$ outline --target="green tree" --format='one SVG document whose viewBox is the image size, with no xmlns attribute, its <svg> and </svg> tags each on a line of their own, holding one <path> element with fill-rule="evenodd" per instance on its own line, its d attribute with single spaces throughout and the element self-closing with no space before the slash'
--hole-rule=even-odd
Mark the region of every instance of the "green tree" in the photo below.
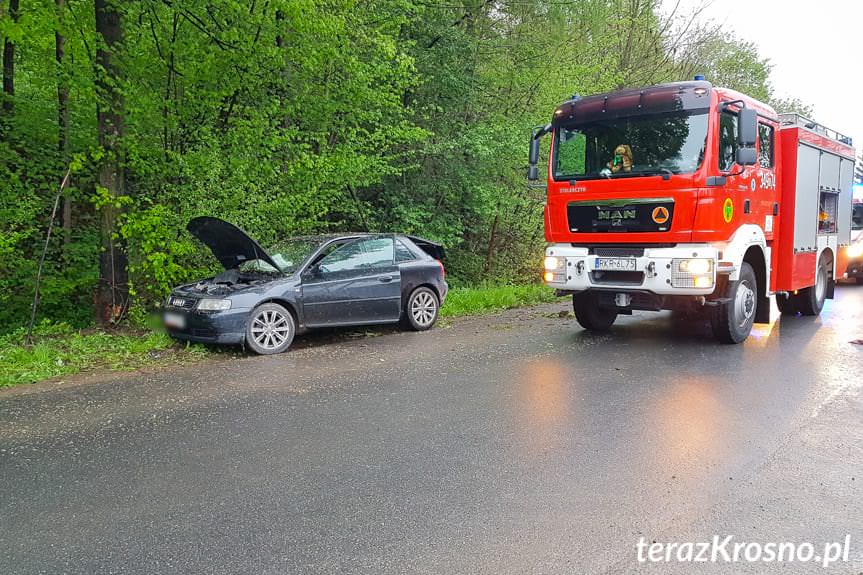
<svg viewBox="0 0 863 575">
<path fill-rule="evenodd" d="M 547 123 L 555 106 L 571 96 L 687 78 L 694 73 L 778 104 L 769 81 L 770 66 L 753 47 L 698 21 L 698 13 L 664 12 L 659 0 L 456 0 L 448 3 L 425 0 L 184 0 L 180 1 L 48 0 L 1 0 L 0 29 L 4 55 L 3 129 L 0 149 L 0 327 L 21 323 L 31 300 L 36 264 L 59 180 L 70 163 L 74 168 L 62 215 L 63 232 L 50 243 L 41 300 L 45 317 L 80 324 L 117 321 L 128 310 L 155 305 L 171 286 L 211 270 L 215 262 L 182 231 L 189 218 L 206 214 L 229 219 L 266 243 L 287 235 L 345 229 L 404 230 L 439 240 L 447 245 L 452 283 L 532 280 L 544 244 L 542 220 L 543 192 L 525 183 L 526 143 L 532 127 Z"/>
</svg>

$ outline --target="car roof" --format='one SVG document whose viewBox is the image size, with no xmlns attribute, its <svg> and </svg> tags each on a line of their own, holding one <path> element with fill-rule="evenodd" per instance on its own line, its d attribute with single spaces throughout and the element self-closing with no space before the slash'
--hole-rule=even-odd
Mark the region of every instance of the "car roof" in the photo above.
<svg viewBox="0 0 863 575">
<path fill-rule="evenodd" d="M 382 232 L 378 233 L 374 232 L 346 232 L 344 233 L 332 233 L 314 234 L 299 236 L 292 236 L 287 240 L 299 240 L 318 241 L 322 242 L 343 239 L 373 238 L 374 237 L 389 237 L 408 238 L 412 237 L 404 233 Z"/>
</svg>

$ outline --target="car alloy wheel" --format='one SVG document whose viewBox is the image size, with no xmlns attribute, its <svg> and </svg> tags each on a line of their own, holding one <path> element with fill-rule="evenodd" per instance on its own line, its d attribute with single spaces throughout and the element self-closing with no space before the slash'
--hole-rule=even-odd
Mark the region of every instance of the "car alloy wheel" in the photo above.
<svg viewBox="0 0 863 575">
<path fill-rule="evenodd" d="M 421 326 L 427 326 L 431 324 L 436 316 L 437 308 L 437 303 L 433 295 L 425 291 L 417 294 L 411 304 L 411 313 L 415 321 Z"/>
<path fill-rule="evenodd" d="M 404 322 L 406 326 L 417 331 L 423 331 L 431 328 L 434 324 L 437 318 L 439 309 L 439 302 L 436 294 L 430 289 L 426 287 L 419 287 L 413 291 L 408 299 L 405 314 Z"/>
<path fill-rule="evenodd" d="M 267 303 L 260 306 L 253 311 L 247 327 L 247 343 L 252 350 L 260 354 L 275 354 L 286 350 L 290 345 L 293 339 L 295 331 L 295 323 L 293 317 L 289 311 L 280 305 L 273 303 Z"/>
</svg>

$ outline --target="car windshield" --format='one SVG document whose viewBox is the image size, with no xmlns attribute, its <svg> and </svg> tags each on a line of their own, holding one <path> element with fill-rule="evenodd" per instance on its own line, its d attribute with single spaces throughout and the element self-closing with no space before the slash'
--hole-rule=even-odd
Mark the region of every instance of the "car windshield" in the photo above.
<svg viewBox="0 0 863 575">
<path fill-rule="evenodd" d="M 646 175 L 692 173 L 700 167 L 704 157 L 706 142 L 708 118 L 707 112 L 699 110 L 584 121 L 561 126 L 557 129 L 554 168 L 555 179 L 583 180 L 588 179 L 631 177 Z"/>
<path fill-rule="evenodd" d="M 282 241 L 270 247 L 267 252 L 280 269 L 275 269 L 268 263 L 259 259 L 246 262 L 241 266 L 241 271 L 248 272 L 279 273 L 292 274 L 296 272 L 298 268 L 317 248 L 321 243 L 321 238 L 297 237 Z"/>
<path fill-rule="evenodd" d="M 859 230 L 863 230 L 863 204 L 856 204 L 853 206 L 852 219 L 852 229 L 856 231 Z"/>
</svg>

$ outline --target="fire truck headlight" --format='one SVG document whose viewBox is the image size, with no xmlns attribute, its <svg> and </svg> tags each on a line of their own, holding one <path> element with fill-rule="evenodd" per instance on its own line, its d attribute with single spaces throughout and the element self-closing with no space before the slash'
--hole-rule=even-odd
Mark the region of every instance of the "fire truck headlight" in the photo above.
<svg viewBox="0 0 863 575">
<path fill-rule="evenodd" d="M 699 288 L 707 288 L 713 285 L 713 276 L 701 275 L 703 276 L 696 276 L 694 279 L 694 287 Z"/>
<path fill-rule="evenodd" d="M 697 258 L 693 259 L 673 259 L 671 269 L 671 283 L 673 287 L 682 288 L 709 288 L 713 286 L 715 281 L 714 276 L 714 260 L 705 258 Z"/>
<path fill-rule="evenodd" d="M 555 270 L 562 266 L 563 260 L 559 258 L 552 256 L 548 256 L 544 258 L 544 269 L 549 270 Z"/>
<path fill-rule="evenodd" d="M 852 245 L 848 248 L 847 253 L 848 257 L 854 259 L 863 256 L 863 242 L 859 242 Z"/>
<path fill-rule="evenodd" d="M 712 273 L 713 262 L 709 259 L 688 259 L 686 260 L 681 260 L 679 266 L 680 271 L 684 273 L 689 273 L 695 275 L 702 275 Z"/>
</svg>

